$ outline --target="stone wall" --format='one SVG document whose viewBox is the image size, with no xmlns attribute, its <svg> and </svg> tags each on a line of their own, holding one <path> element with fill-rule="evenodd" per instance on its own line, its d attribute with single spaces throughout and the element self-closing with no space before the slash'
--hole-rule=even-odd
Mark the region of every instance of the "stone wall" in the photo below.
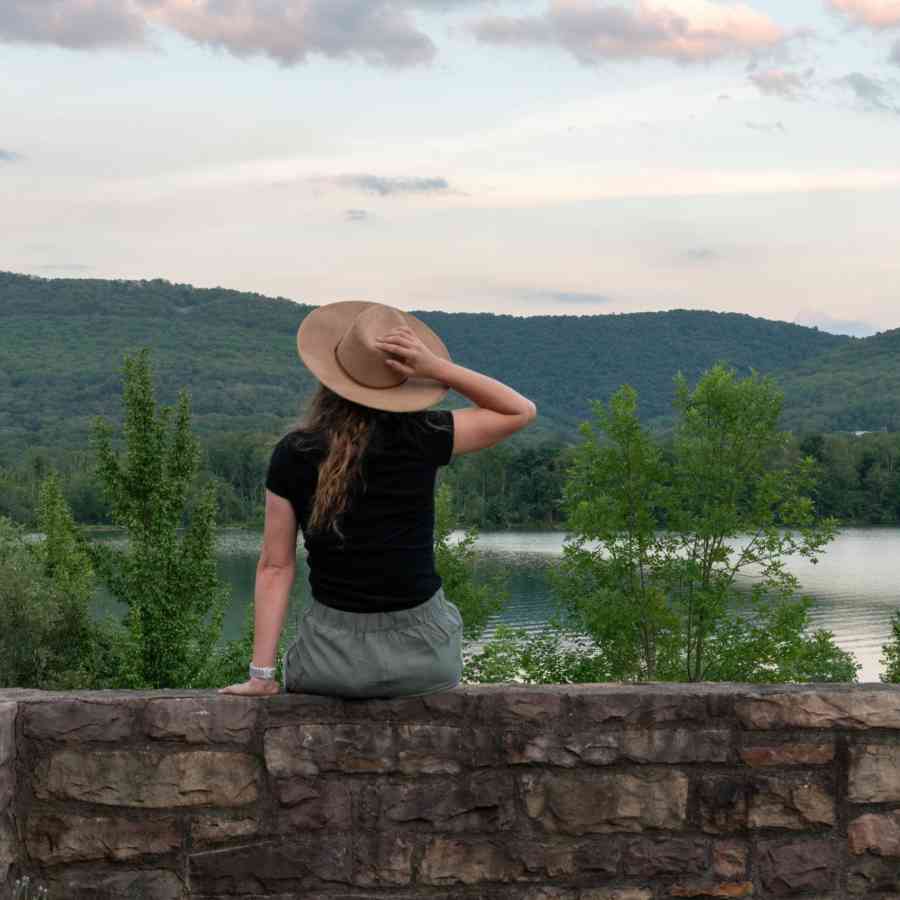
<svg viewBox="0 0 900 900">
<path fill-rule="evenodd" d="M 496 898 L 531 900 L 655 900 L 689 897 L 900 898 L 900 686 L 878 685 L 604 685 L 565 686 L 474 686 L 422 698 L 379 701 L 343 701 L 304 694 L 252 699 L 189 691 L 65 693 L 0 690 L 0 896 L 9 897 L 15 877 L 27 874 L 50 889 L 50 900 L 89 898 L 266 898 L 316 900 Z"/>
</svg>

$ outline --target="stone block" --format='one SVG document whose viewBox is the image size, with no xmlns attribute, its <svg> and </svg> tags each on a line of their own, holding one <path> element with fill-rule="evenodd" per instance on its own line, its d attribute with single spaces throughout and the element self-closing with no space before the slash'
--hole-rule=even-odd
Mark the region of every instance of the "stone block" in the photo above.
<svg viewBox="0 0 900 900">
<path fill-rule="evenodd" d="M 190 818 L 190 830 L 193 848 L 206 848 L 238 839 L 255 836 L 259 829 L 259 821 L 254 817 L 231 818 L 220 815 L 201 815 Z"/>
<path fill-rule="evenodd" d="M 16 744 L 15 727 L 19 704 L 9 701 L 2 701 L 0 705 L 0 767 L 13 762 L 16 756 Z"/>
<path fill-rule="evenodd" d="M 875 728 L 900 728 L 900 689 L 872 690 L 857 689 L 845 691 L 822 689 L 759 694 L 745 699 L 738 699 L 735 704 L 735 712 L 742 725 L 749 729 L 834 728 L 860 729 Z"/>
<path fill-rule="evenodd" d="M 566 714 L 564 706 L 564 692 L 557 686 L 549 685 L 525 686 L 505 684 L 501 686 L 494 686 L 494 690 L 480 691 L 477 700 L 477 715 L 480 720 L 487 723 L 538 723 L 548 731 L 558 731 L 566 728 Z"/>
<path fill-rule="evenodd" d="M 853 819 L 848 826 L 848 843 L 850 852 L 856 855 L 871 852 L 884 857 L 895 857 L 900 859 L 900 810 L 886 813 L 868 813 Z"/>
<path fill-rule="evenodd" d="M 808 765 L 824 765 L 834 761 L 834 745 L 832 741 L 812 743 L 790 743 L 741 747 L 739 752 L 742 763 L 755 768 L 764 767 Z"/>
<path fill-rule="evenodd" d="M 675 884 L 670 887 L 668 892 L 671 897 L 711 897 L 720 898 L 747 897 L 753 895 L 753 883 L 748 881 L 740 882 L 721 882 L 711 883 L 691 882 Z"/>
<path fill-rule="evenodd" d="M 396 725 L 397 753 L 397 768 L 403 773 L 412 775 L 427 774 L 456 774 L 474 766 L 490 764 L 496 760 L 493 735 L 488 729 L 477 728 L 473 729 L 453 725 L 405 724 Z"/>
<path fill-rule="evenodd" d="M 652 878 L 664 875 L 674 875 L 705 874 L 708 869 L 708 856 L 709 844 L 707 840 L 684 838 L 638 838 L 627 840 L 624 845 L 623 854 L 623 871 L 626 876 L 637 876 L 643 878 Z"/>
<path fill-rule="evenodd" d="M 87 752 L 63 750 L 41 760 L 36 769 L 34 783 L 35 795 L 42 799 L 78 800 L 101 804 L 136 807 L 235 806 L 251 803 L 257 799 L 260 768 L 254 756 L 233 752 L 201 751 L 166 753 L 131 750 Z"/>
<path fill-rule="evenodd" d="M 188 893 L 184 883 L 175 872 L 161 869 L 137 869 L 103 870 L 78 868 L 74 869 L 65 868 L 48 875 L 46 883 L 52 898 L 64 898 L 68 900 L 186 900 Z"/>
<path fill-rule="evenodd" d="M 746 844 L 735 841 L 720 841 L 714 843 L 712 849 L 712 873 L 715 877 L 726 880 L 737 881 L 744 881 L 748 873 L 749 846 Z"/>
<path fill-rule="evenodd" d="M 0 813 L 0 889 L 4 885 L 10 868 L 18 856 L 18 843 L 15 829 L 9 813 Z"/>
<path fill-rule="evenodd" d="M 191 893 L 199 895 L 227 896 L 248 894 L 264 896 L 291 893 L 317 886 L 318 880 L 347 885 L 351 883 L 353 866 L 351 839 L 349 833 L 317 832 L 310 835 L 300 835 L 289 841 L 267 841 L 195 853 L 189 856 Z"/>
<path fill-rule="evenodd" d="M 270 728 L 265 731 L 264 742 L 266 765 L 270 774 L 277 778 L 287 778 L 316 775 L 323 771 L 364 772 L 388 772 L 396 769 L 397 764 L 392 725 L 387 724 L 316 724 Z"/>
<path fill-rule="evenodd" d="M 830 792 L 817 783 L 771 777 L 755 779 L 747 817 L 747 825 L 751 828 L 780 828 L 805 830 L 816 826 L 833 825 L 835 821 L 834 799 Z"/>
<path fill-rule="evenodd" d="M 856 745 L 850 748 L 850 758 L 848 798 L 851 802 L 884 802 L 900 800 L 900 744 L 875 744 L 867 743 Z"/>
<path fill-rule="evenodd" d="M 837 844 L 831 840 L 823 839 L 788 842 L 763 841 L 758 844 L 758 871 L 763 889 L 777 896 L 816 892 L 823 893 L 836 889 L 837 862 L 840 855 Z"/>
<path fill-rule="evenodd" d="M 580 890 L 577 894 L 578 900 L 653 900 L 653 891 L 646 888 L 589 888 Z"/>
<path fill-rule="evenodd" d="M 634 773 L 554 772 L 529 773 L 521 776 L 521 786 L 528 816 L 541 822 L 548 831 L 572 834 L 599 833 L 653 829 L 679 829 L 685 827 L 688 787 L 688 779 L 683 773 L 672 769 L 646 769 Z"/>
<path fill-rule="evenodd" d="M 313 779 L 309 780 L 295 779 L 279 783 L 277 791 L 282 804 L 287 807 L 276 811 L 274 826 L 276 833 L 288 833 L 326 828 L 349 831 L 352 827 L 352 804 L 351 785 L 342 780 Z"/>
<path fill-rule="evenodd" d="M 105 859 L 111 861 L 135 860 L 141 857 L 175 852 L 181 848 L 182 840 L 177 819 L 172 816 L 132 818 L 36 812 L 32 812 L 26 823 L 25 842 L 30 858 L 47 866 L 76 861 Z"/>
<path fill-rule="evenodd" d="M 151 739 L 180 741 L 190 743 L 229 743 L 248 744 L 253 738 L 260 703 L 258 699 L 236 696 L 218 695 L 201 699 L 181 698 L 153 700 L 147 704 L 144 717 L 145 734 Z"/>
<path fill-rule="evenodd" d="M 679 690 L 661 689 L 650 684 L 641 686 L 605 686 L 605 690 L 594 689 L 583 693 L 570 688 L 570 703 L 576 723 L 581 724 L 621 723 L 626 725 L 651 727 L 655 725 L 682 721 L 708 724 L 710 717 L 707 700 L 703 693 Z"/>
<path fill-rule="evenodd" d="M 358 885 L 375 887 L 380 886 L 407 886 L 412 880 L 412 861 L 415 848 L 414 836 L 385 832 L 368 832 L 357 836 L 354 848 L 353 882 Z"/>
<path fill-rule="evenodd" d="M 588 837 L 575 843 L 574 851 L 576 872 L 588 876 L 615 876 L 618 872 L 623 853 L 620 836 L 603 836 Z"/>
<path fill-rule="evenodd" d="M 514 798 L 514 783 L 510 775 L 500 772 L 489 771 L 476 773 L 458 779 L 407 781 L 383 785 L 379 793 L 380 819 L 378 827 L 387 830 L 400 826 L 420 828 L 424 825 L 432 830 L 453 832 L 474 831 L 497 831 L 511 828 L 515 821 Z"/>
<path fill-rule="evenodd" d="M 852 857 L 847 872 L 847 887 L 849 895 L 871 897 L 877 896 L 878 900 L 893 900 L 900 895 L 900 866 L 895 858 L 884 858 L 867 855 L 862 857 Z M 887 894 L 882 892 L 892 892 Z"/>
<path fill-rule="evenodd" d="M 727 775 L 718 776 L 707 773 L 696 785 L 700 826 L 704 832 L 713 834 L 743 831 L 748 827 L 748 810 L 753 787 L 743 778 Z"/>
<path fill-rule="evenodd" d="M 522 861 L 511 856 L 505 847 L 483 839 L 462 839 L 439 836 L 431 839 L 426 848 L 419 867 L 419 881 L 425 884 L 442 885 L 455 883 L 474 884 L 481 882 L 500 882 L 517 880 L 525 874 L 525 866 Z"/>
<path fill-rule="evenodd" d="M 91 700 L 79 698 L 59 698 L 51 701 L 23 704 L 24 734 L 33 739 L 66 742 L 81 742 L 90 741 L 118 743 L 132 736 L 137 712 L 144 703 L 139 700 L 127 700 L 123 698 L 104 700 Z"/>
</svg>

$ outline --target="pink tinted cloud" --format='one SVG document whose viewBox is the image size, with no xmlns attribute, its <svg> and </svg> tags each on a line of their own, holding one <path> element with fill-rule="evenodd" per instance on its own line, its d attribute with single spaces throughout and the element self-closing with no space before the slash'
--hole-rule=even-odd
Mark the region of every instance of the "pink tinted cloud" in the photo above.
<svg viewBox="0 0 900 900">
<path fill-rule="evenodd" d="M 716 3 L 705 0 L 640 0 L 634 5 L 614 4 L 601 5 L 592 0 L 552 0 L 547 11 L 539 16 L 490 16 L 470 23 L 469 27 L 478 39 L 489 43 L 511 45 L 557 45 L 567 50 L 582 63 L 591 64 L 606 59 L 664 58 L 682 62 L 703 61 L 776 47 L 786 39 L 785 31 L 769 17 L 744 3 Z"/>
<path fill-rule="evenodd" d="M 878 29 L 890 28 L 900 26 L 900 0 L 827 0 L 828 5 L 834 10 L 849 16 L 856 23 Z"/>
<path fill-rule="evenodd" d="M 52 44 L 83 50 L 112 46 L 147 44 L 148 24 L 174 30 L 190 40 L 223 49 L 239 57 L 262 53 L 285 65 L 301 63 L 311 54 L 339 57 L 355 56 L 377 65 L 404 66 L 430 62 L 437 53 L 433 41 L 418 27 L 413 14 L 421 9 L 447 10 L 476 0 L 0 0 L 0 40 Z"/>
</svg>

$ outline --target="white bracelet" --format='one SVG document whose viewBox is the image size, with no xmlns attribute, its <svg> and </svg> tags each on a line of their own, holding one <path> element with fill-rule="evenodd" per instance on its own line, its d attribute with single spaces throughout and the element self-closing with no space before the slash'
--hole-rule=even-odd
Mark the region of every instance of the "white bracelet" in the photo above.
<svg viewBox="0 0 900 900">
<path fill-rule="evenodd" d="M 249 674 L 251 678 L 257 678 L 263 680 L 274 680 L 276 671 L 276 667 L 257 667 L 251 662 L 249 666 Z"/>
</svg>

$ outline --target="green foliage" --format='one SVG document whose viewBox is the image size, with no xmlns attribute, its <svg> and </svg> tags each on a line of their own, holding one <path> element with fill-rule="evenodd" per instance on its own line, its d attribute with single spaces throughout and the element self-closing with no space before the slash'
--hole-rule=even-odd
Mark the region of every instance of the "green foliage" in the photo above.
<svg viewBox="0 0 900 900">
<path fill-rule="evenodd" d="M 449 485 L 443 481 L 437 490 L 435 500 L 435 520 L 434 549 L 436 570 L 441 577 L 446 597 L 459 608 L 464 624 L 463 637 L 468 640 L 476 639 L 481 635 L 489 618 L 500 611 L 508 600 L 508 594 L 502 576 L 497 576 L 479 583 L 474 579 L 475 552 L 474 547 L 478 532 L 476 528 L 470 527 L 459 541 L 450 541 L 450 535 L 454 529 L 454 516 L 452 510 L 452 493 Z"/>
<path fill-rule="evenodd" d="M 148 351 L 144 350 L 133 356 L 126 356 L 124 374 L 124 453 L 113 450 L 111 426 L 98 420 L 95 430 L 98 472 L 109 503 L 113 522 L 128 531 L 128 545 L 124 550 L 98 544 L 91 549 L 95 567 L 113 595 L 128 605 L 126 624 L 131 650 L 128 671 L 122 673 L 126 686 L 134 688 L 195 687 L 211 684 L 213 653 L 220 636 L 227 591 L 219 579 L 214 549 L 216 505 L 215 493 L 209 486 L 194 505 L 189 523 L 181 534 L 199 459 L 199 448 L 190 428 L 190 411 L 187 393 L 181 392 L 175 411 L 168 407 L 157 408 Z"/>
<path fill-rule="evenodd" d="M 786 570 L 785 559 L 796 554 L 814 561 L 835 534 L 835 521 L 817 519 L 810 494 L 816 479 L 816 464 L 810 457 L 791 462 L 784 458 L 789 437 L 777 429 L 782 399 L 773 382 L 754 373 L 740 380 L 733 370 L 719 364 L 706 373 L 692 392 L 683 378 L 677 379 L 676 406 L 679 416 L 671 450 L 664 454 L 638 420 L 636 391 L 626 386 L 616 393 L 607 408 L 595 403 L 595 417 L 603 442 L 586 422 L 564 494 L 574 539 L 565 545 L 563 561 L 551 575 L 563 608 L 601 647 L 615 680 L 716 680 L 740 672 L 743 681 L 853 680 L 859 665 L 835 646 L 829 631 L 806 637 L 807 603 L 795 600 L 799 582 Z M 734 608 L 747 603 L 737 579 L 752 573 L 756 583 L 751 594 L 754 615 L 738 617 Z"/>
<path fill-rule="evenodd" d="M 475 652 L 469 652 L 464 660 L 463 681 L 470 683 L 526 683 L 530 684 L 593 683 L 610 680 L 610 670 L 602 649 L 591 640 L 553 623 L 547 631 L 531 635 L 526 629 L 500 624 L 496 627 L 493 637 Z"/>
</svg>

